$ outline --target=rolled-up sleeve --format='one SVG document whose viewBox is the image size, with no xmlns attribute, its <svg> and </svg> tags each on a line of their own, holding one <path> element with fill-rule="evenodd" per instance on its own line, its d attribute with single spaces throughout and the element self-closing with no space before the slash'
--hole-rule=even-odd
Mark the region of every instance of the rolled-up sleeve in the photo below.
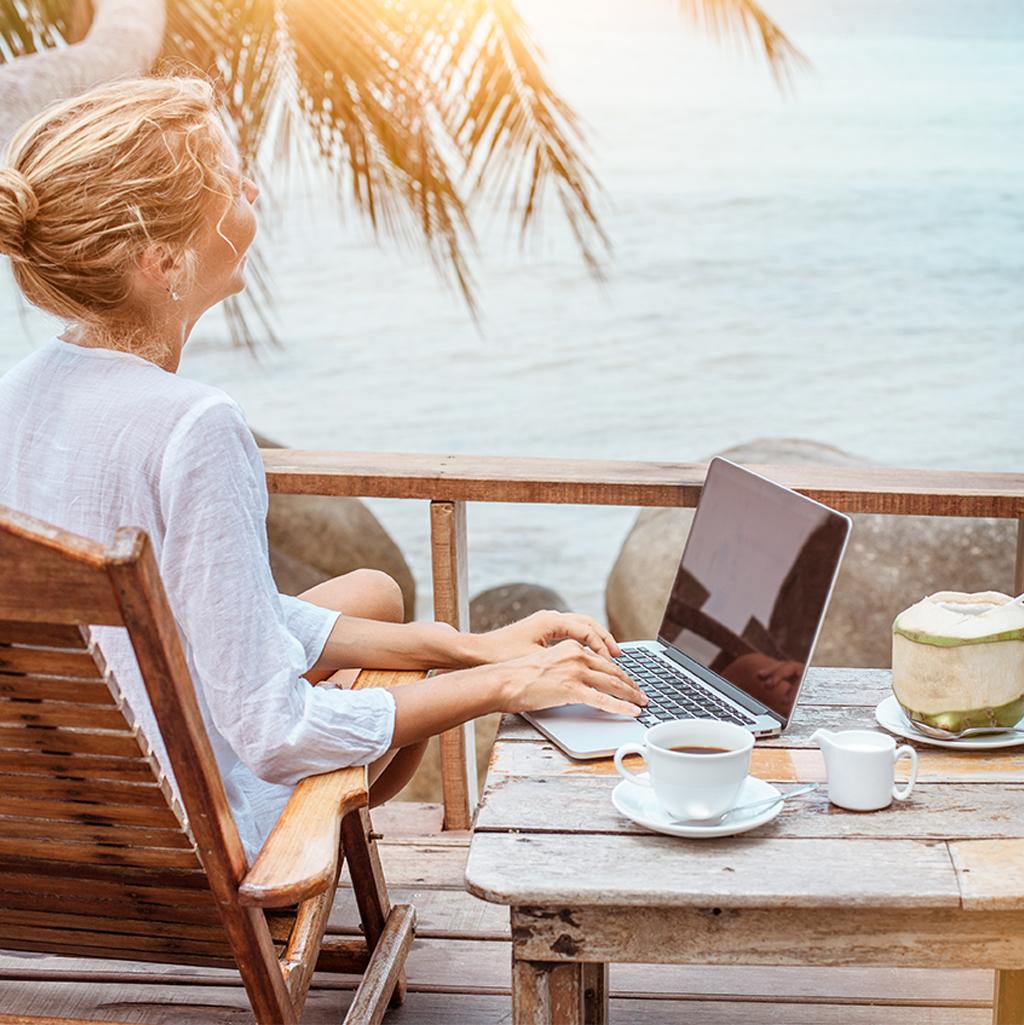
<svg viewBox="0 0 1024 1025">
<path fill-rule="evenodd" d="M 259 452 L 236 403 L 216 395 L 199 404 L 177 426 L 168 443 L 160 476 L 160 505 L 166 531 L 159 561 L 168 596 L 213 725 L 252 772 L 270 783 L 292 784 L 309 775 L 373 761 L 390 748 L 396 711 L 392 695 L 385 689 L 350 690 L 312 687 L 301 675 L 315 662 L 338 615 L 297 600 L 282 602 L 270 572 L 266 533 L 267 489 Z M 294 633 L 288 627 L 303 620 Z"/>
<path fill-rule="evenodd" d="M 286 625 L 289 632 L 300 641 L 304 648 L 307 670 L 313 667 L 322 653 L 328 638 L 341 613 L 318 606 L 300 598 L 283 594 L 279 594 Z"/>
</svg>

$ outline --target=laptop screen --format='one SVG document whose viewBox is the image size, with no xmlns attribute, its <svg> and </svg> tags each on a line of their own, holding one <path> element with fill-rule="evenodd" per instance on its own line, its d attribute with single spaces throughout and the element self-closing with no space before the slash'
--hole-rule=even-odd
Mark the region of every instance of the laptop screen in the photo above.
<svg viewBox="0 0 1024 1025">
<path fill-rule="evenodd" d="M 714 460 L 711 465 L 663 619 L 659 637 L 752 696 L 788 722 L 819 629 L 850 526 L 847 517 L 723 460 Z"/>
</svg>

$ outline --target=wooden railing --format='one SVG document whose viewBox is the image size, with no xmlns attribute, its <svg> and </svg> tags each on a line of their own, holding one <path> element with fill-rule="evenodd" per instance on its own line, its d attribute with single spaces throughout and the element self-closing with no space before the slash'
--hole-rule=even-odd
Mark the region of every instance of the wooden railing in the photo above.
<svg viewBox="0 0 1024 1025">
<path fill-rule="evenodd" d="M 695 507 L 706 474 L 706 464 L 486 457 L 451 455 L 360 453 L 268 449 L 262 450 L 270 492 L 335 496 L 416 499 L 430 502 L 434 617 L 464 631 L 469 628 L 467 566 L 466 502 L 484 502 L 675 507 Z M 1024 592 L 1024 474 L 903 469 L 885 467 L 751 466 L 756 471 L 832 507 L 849 513 L 1006 518 L 1018 521 L 1014 593 Z M 476 803 L 476 767 L 473 722 L 441 735 L 441 757 L 446 829 L 469 829 Z"/>
</svg>

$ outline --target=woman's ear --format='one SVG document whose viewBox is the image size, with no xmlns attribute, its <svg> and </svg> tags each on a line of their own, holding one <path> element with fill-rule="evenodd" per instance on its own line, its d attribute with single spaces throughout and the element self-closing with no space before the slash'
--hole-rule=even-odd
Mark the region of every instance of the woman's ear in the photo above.
<svg viewBox="0 0 1024 1025">
<path fill-rule="evenodd" d="M 181 276 L 177 258 L 164 244 L 151 244 L 144 248 L 139 258 L 137 266 L 138 283 L 144 290 L 166 292 L 176 299 L 176 284 Z"/>
</svg>

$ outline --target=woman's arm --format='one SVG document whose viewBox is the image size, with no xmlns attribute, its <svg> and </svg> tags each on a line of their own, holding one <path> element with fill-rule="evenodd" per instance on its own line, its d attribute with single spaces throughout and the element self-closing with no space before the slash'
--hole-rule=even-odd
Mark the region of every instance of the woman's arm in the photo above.
<svg viewBox="0 0 1024 1025">
<path fill-rule="evenodd" d="M 345 668 L 418 669 L 427 668 L 455 669 L 508 660 L 542 649 L 547 644 L 565 639 L 577 640 L 608 660 L 621 652 L 611 634 L 589 616 L 545 610 L 536 612 L 513 624 L 483 634 L 463 633 L 446 624 L 434 622 L 391 623 L 340 615 L 313 669 L 333 671 Z M 604 667 L 628 679 L 620 669 Z"/>
<path fill-rule="evenodd" d="M 577 641 L 567 640 L 550 647 L 541 647 L 520 658 L 439 675 L 431 679 L 393 688 L 390 692 L 395 700 L 395 723 L 391 747 L 402 747 L 421 741 L 473 718 L 493 712 L 524 712 L 573 703 L 584 703 L 604 711 L 631 716 L 639 715 L 647 699 L 632 680 L 615 665 Z"/>
<path fill-rule="evenodd" d="M 485 659 L 478 657 L 475 640 L 478 635 L 464 634 L 445 624 L 425 621 L 401 624 L 341 615 L 337 620 L 313 669 L 333 671 L 344 668 L 405 669 L 452 669 L 476 665 Z"/>
<path fill-rule="evenodd" d="M 198 402 L 173 429 L 164 455 L 159 483 L 160 510 L 166 527 L 160 557 L 161 574 L 204 707 L 204 718 L 254 774 L 268 781 L 290 785 L 307 776 L 374 761 L 388 750 L 394 729 L 395 703 L 390 693 L 376 688 L 357 691 L 312 687 L 303 677 L 309 666 L 309 653 L 287 627 L 284 608 L 269 568 L 266 531 L 267 495 L 262 460 L 239 408 L 216 392 Z"/>
</svg>

